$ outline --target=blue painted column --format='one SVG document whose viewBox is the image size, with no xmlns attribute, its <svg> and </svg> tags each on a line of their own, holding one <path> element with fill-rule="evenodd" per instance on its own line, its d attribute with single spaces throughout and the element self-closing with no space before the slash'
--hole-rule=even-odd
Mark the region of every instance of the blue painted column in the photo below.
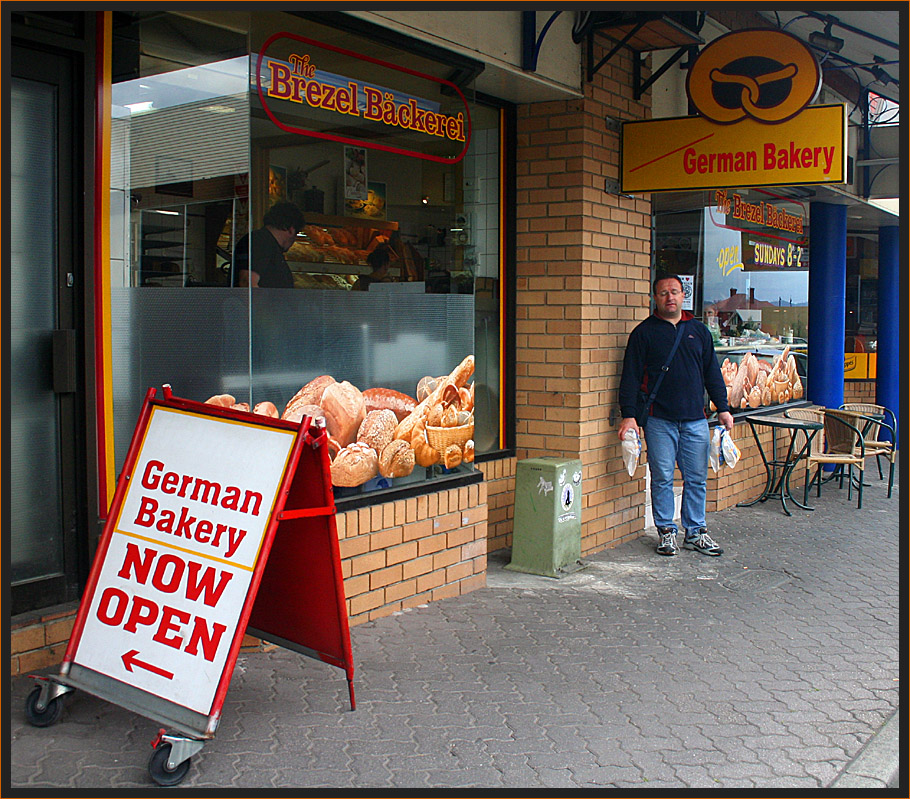
<svg viewBox="0 0 910 799">
<path fill-rule="evenodd" d="M 900 305 L 901 299 L 899 273 L 899 226 L 889 226 L 879 228 L 878 291 L 878 323 L 876 389 L 876 402 L 893 410 L 899 421 L 900 414 L 899 371 L 900 344 L 899 331 L 901 325 L 906 323 L 906 318 L 902 316 Z M 901 427 L 898 420 L 898 432 Z"/>
<path fill-rule="evenodd" d="M 810 255 L 809 281 L 808 370 L 808 400 L 825 407 L 836 408 L 844 402 L 844 358 L 846 271 L 846 206 L 813 201 L 810 205 L 809 251 Z"/>
</svg>

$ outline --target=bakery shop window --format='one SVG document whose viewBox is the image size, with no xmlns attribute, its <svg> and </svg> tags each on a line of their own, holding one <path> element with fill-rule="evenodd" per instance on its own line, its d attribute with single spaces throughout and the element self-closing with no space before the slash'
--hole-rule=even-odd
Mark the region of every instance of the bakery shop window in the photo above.
<svg viewBox="0 0 910 799">
<path fill-rule="evenodd" d="M 654 268 L 680 275 L 687 290 L 683 308 L 704 322 L 711 331 L 733 413 L 804 400 L 806 395 L 808 339 L 808 209 L 783 189 L 730 189 L 710 192 L 669 193 L 654 197 Z"/>
<path fill-rule="evenodd" d="M 505 256 L 501 218 L 503 109 L 473 96 L 469 83 L 451 84 L 452 67 L 433 58 L 279 12 L 262 11 L 255 16 L 210 12 L 121 15 L 120 37 L 115 34 L 112 153 L 112 307 L 116 450 L 121 461 L 146 386 L 170 383 L 177 395 L 223 402 L 288 418 L 323 417 L 332 437 L 333 479 L 339 497 L 418 486 L 443 477 L 473 474 L 473 456 L 500 449 L 500 288 Z"/>
</svg>

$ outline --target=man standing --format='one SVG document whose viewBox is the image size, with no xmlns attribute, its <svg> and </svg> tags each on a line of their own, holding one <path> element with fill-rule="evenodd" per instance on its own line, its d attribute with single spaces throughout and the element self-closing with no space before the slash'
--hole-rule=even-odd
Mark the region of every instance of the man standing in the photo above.
<svg viewBox="0 0 910 799">
<path fill-rule="evenodd" d="M 294 243 L 305 222 L 302 212 L 293 203 L 286 202 L 273 205 L 263 217 L 263 227 L 253 231 L 238 242 L 233 259 L 233 286 L 269 288 L 293 288 L 293 277 L 284 256 Z"/>
<path fill-rule="evenodd" d="M 677 528 L 674 522 L 673 466 L 678 464 L 683 480 L 681 519 L 685 532 L 684 547 L 711 556 L 720 556 L 724 550 L 707 534 L 705 518 L 706 488 L 710 434 L 704 408 L 705 389 L 718 410 L 718 420 L 730 431 L 733 426 L 725 386 L 716 357 L 712 337 L 707 327 L 682 309 L 683 293 L 682 281 L 677 275 L 659 274 L 652 285 L 656 312 L 634 328 L 628 339 L 619 390 L 619 402 L 623 418 L 618 431 L 621 440 L 630 428 L 641 434 L 639 420 L 643 423 L 650 471 L 652 510 L 659 537 L 658 554 L 671 556 L 678 553 Z M 644 407 L 662 371 L 663 377 L 647 416 L 643 416 Z M 670 358 L 679 330 L 681 334 L 677 348 Z"/>
</svg>

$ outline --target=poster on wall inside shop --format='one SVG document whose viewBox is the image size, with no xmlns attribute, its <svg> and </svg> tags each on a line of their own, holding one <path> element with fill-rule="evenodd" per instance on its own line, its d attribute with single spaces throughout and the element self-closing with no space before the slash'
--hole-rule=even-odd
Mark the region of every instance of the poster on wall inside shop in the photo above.
<svg viewBox="0 0 910 799">
<path fill-rule="evenodd" d="M 694 293 L 694 275 L 679 275 L 682 285 L 684 297 L 682 307 L 682 309 L 690 311 L 693 310 Z"/>
<path fill-rule="evenodd" d="M 367 198 L 367 172 L 366 149 L 362 147 L 344 146 L 344 199 L 349 200 L 359 200 L 365 202 Z"/>
<path fill-rule="evenodd" d="M 386 220 L 386 184 L 382 182 L 369 182 L 366 199 L 346 199 L 346 215 L 352 217 Z"/>
<path fill-rule="evenodd" d="M 269 207 L 287 199 L 287 171 L 285 167 L 271 165 L 269 168 Z"/>
</svg>

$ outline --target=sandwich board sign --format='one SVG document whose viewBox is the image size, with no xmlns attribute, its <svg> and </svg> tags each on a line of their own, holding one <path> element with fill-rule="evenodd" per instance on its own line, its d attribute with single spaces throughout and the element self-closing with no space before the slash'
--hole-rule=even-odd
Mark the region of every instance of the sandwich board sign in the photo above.
<svg viewBox="0 0 910 799">
<path fill-rule="evenodd" d="M 239 649 L 254 607 L 261 636 L 345 669 L 353 708 L 352 660 L 328 461 L 327 432 L 306 418 L 299 424 L 172 397 L 167 385 L 162 400 L 147 392 L 59 674 L 49 680 L 65 687 L 53 695 L 79 688 L 169 725 L 194 739 L 213 737 Z M 281 562 L 269 569 L 269 554 L 279 532 Z M 319 593 L 318 599 L 293 584 L 310 583 Z M 256 598 L 263 578 L 269 591 Z"/>
</svg>

